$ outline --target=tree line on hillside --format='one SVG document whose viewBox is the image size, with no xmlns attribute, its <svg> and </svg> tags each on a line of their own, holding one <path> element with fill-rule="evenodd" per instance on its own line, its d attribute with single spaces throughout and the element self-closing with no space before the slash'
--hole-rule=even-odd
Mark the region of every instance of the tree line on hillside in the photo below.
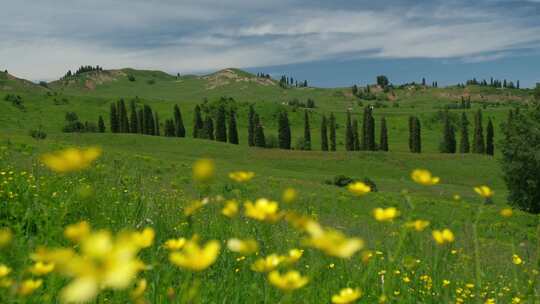
<svg viewBox="0 0 540 304">
<path fill-rule="evenodd" d="M 474 129 L 472 143 L 472 145 L 469 140 L 469 121 L 465 112 L 463 112 L 458 122 L 453 117 L 448 111 L 444 111 L 443 126 L 443 134 L 439 149 L 441 153 L 471 153 L 494 155 L 495 144 L 494 143 L 494 126 L 490 117 L 488 121 L 484 137 L 482 110 L 478 109 L 474 116 Z M 460 140 L 459 149 L 458 148 L 456 137 L 456 133 L 457 123 L 459 123 Z"/>
<path fill-rule="evenodd" d="M 499 88 L 520 89 L 520 82 L 521 81 L 517 80 L 515 85 L 513 81 L 508 81 L 505 79 L 502 81 L 491 77 L 489 83 L 488 82 L 488 81 L 484 79 L 480 81 L 479 81 L 475 78 L 468 80 L 467 79 L 466 85 L 475 85 L 488 87 Z"/>
<path fill-rule="evenodd" d="M 60 79 L 65 79 L 85 73 L 95 71 L 103 71 L 103 68 L 98 65 L 94 66 L 86 65 L 88 66 L 80 66 L 73 74 L 71 70 L 67 70 L 69 71 Z"/>
</svg>

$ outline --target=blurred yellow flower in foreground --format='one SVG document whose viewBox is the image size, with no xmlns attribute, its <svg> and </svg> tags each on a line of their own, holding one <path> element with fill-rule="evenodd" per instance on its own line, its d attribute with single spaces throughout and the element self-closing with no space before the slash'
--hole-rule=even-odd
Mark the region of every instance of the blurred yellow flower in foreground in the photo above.
<svg viewBox="0 0 540 304">
<path fill-rule="evenodd" d="M 477 194 L 484 198 L 490 198 L 494 195 L 494 191 L 490 190 L 492 189 L 487 186 L 484 185 L 476 187 L 475 186 L 474 190 Z"/>
<path fill-rule="evenodd" d="M 440 178 L 438 177 L 434 177 L 430 171 L 423 169 L 416 169 L 411 173 L 411 177 L 413 181 L 419 184 L 428 186 L 438 184 L 440 180 Z"/>
<path fill-rule="evenodd" d="M 339 294 L 333 295 L 332 298 L 332 303 L 337 304 L 347 304 L 355 302 L 358 299 L 362 296 L 360 289 L 345 288 L 341 290 L 340 290 Z"/>
<path fill-rule="evenodd" d="M 95 147 L 91 147 L 86 149 L 70 148 L 60 151 L 53 153 L 49 153 L 42 155 L 41 160 L 47 167 L 56 172 L 63 173 L 82 170 L 90 166 L 92 162 L 100 156 L 102 152 L 100 148 Z"/>
<path fill-rule="evenodd" d="M 508 217 L 507 218 L 512 216 L 513 214 L 513 212 L 511 208 L 505 208 L 500 211 L 500 215 L 504 217 Z"/>
<path fill-rule="evenodd" d="M 246 182 L 250 181 L 255 175 L 255 173 L 250 171 L 237 171 L 229 173 L 229 178 L 239 183 Z"/>
<path fill-rule="evenodd" d="M 29 271 L 33 274 L 37 276 L 39 276 L 48 274 L 54 270 L 55 266 L 55 264 L 53 263 L 48 263 L 40 262 L 40 261 L 36 263 L 31 267 L 30 267 Z"/>
<path fill-rule="evenodd" d="M 141 248 L 147 248 L 151 246 L 153 244 L 155 236 L 155 231 L 151 228 L 147 227 L 141 232 L 136 232 L 132 233 L 132 235 L 133 241 L 135 245 Z"/>
<path fill-rule="evenodd" d="M 295 201 L 296 200 L 298 195 L 297 191 L 293 188 L 288 188 L 284 190 L 282 196 L 282 201 L 286 203 L 290 203 Z"/>
<path fill-rule="evenodd" d="M 277 271 L 273 271 L 268 275 L 268 279 L 271 284 L 285 291 L 290 291 L 301 288 L 307 284 L 309 280 L 307 277 L 304 277 L 297 271 L 292 270 L 282 275 Z"/>
<path fill-rule="evenodd" d="M 134 300 L 136 300 L 142 297 L 147 287 L 147 283 L 146 279 L 140 279 L 137 283 L 135 288 L 134 288 L 130 294 L 131 298 Z"/>
<path fill-rule="evenodd" d="M 512 256 L 512 260 L 513 264 L 517 265 L 521 265 L 523 262 L 521 258 L 516 254 L 513 254 Z"/>
<path fill-rule="evenodd" d="M 1 228 L 0 231 L 0 248 L 2 248 L 6 246 L 11 242 L 12 238 L 12 233 L 10 229 L 8 228 Z"/>
<path fill-rule="evenodd" d="M 304 250 L 300 249 L 292 249 L 288 251 L 288 256 L 285 257 L 285 262 L 288 263 L 295 263 L 303 256 Z"/>
<path fill-rule="evenodd" d="M 325 254 L 341 258 L 349 258 L 364 247 L 364 243 L 362 239 L 358 238 L 348 238 L 339 231 L 331 229 L 322 230 L 314 229 L 317 233 L 312 234 L 310 238 L 305 241 L 307 245 L 318 249 L 324 252 Z"/>
<path fill-rule="evenodd" d="M 3 264 L 0 264 L 0 278 L 7 276 L 11 271 L 11 270 L 12 269 L 7 266 Z"/>
<path fill-rule="evenodd" d="M 218 241 L 214 240 L 207 242 L 204 246 L 200 246 L 198 242 L 198 237 L 194 236 L 191 240 L 187 241 L 181 251 L 172 252 L 169 256 L 170 261 L 174 264 L 180 267 L 195 271 L 201 271 L 212 265 L 216 260 L 219 254 L 221 246 Z"/>
<path fill-rule="evenodd" d="M 432 235 L 436 243 L 441 244 L 450 243 L 454 241 L 455 239 L 454 235 L 452 231 L 448 229 L 443 229 L 445 230 L 433 230 Z"/>
<path fill-rule="evenodd" d="M 399 216 L 399 211 L 394 207 L 384 208 L 376 208 L 373 210 L 373 214 L 374 218 L 378 221 L 391 221 L 397 217 Z"/>
<path fill-rule="evenodd" d="M 21 283 L 18 289 L 18 293 L 23 296 L 24 296 L 28 295 L 32 293 L 42 285 L 42 280 L 38 280 L 28 279 Z"/>
<path fill-rule="evenodd" d="M 350 192 L 358 196 L 362 196 L 370 192 L 371 191 L 371 187 L 362 182 L 353 182 L 348 185 L 347 188 Z"/>
<path fill-rule="evenodd" d="M 425 220 L 414 220 L 416 221 L 411 221 L 406 223 L 405 226 L 408 228 L 414 229 L 417 231 L 422 231 L 430 225 L 430 222 Z"/>
<path fill-rule="evenodd" d="M 238 212 L 239 208 L 238 207 L 238 203 L 234 200 L 229 200 L 225 202 L 225 205 L 223 209 L 222 210 L 222 214 L 230 218 L 234 217 Z"/>
<path fill-rule="evenodd" d="M 245 214 L 247 217 L 255 219 L 261 221 L 270 221 L 270 222 L 278 220 L 280 216 L 278 212 L 279 206 L 277 202 L 268 200 L 269 199 L 261 198 L 252 203 L 251 201 L 247 201 L 244 205 L 245 210 Z"/>
<path fill-rule="evenodd" d="M 258 242 L 252 239 L 245 240 L 241 240 L 236 238 L 232 238 L 227 241 L 227 246 L 229 250 L 238 253 L 248 255 L 254 253 L 258 250 Z"/>
<path fill-rule="evenodd" d="M 197 161 L 196 161 L 193 166 L 193 179 L 196 181 L 203 182 L 207 182 L 209 181 L 214 177 L 215 169 L 214 161 L 209 159 L 201 159 Z"/>
<path fill-rule="evenodd" d="M 81 221 L 81 222 L 67 226 L 64 231 L 64 237 L 74 242 L 78 242 L 89 235 L 91 230 L 89 223 L 85 221 Z"/>
<path fill-rule="evenodd" d="M 184 238 L 179 238 L 177 239 L 170 239 L 165 242 L 164 247 L 169 250 L 180 250 L 186 244 L 187 240 Z"/>
</svg>

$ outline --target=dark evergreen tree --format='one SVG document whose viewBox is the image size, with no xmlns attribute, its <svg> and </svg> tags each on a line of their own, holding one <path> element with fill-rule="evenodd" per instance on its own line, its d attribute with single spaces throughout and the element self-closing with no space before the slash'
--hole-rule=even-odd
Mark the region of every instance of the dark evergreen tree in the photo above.
<svg viewBox="0 0 540 304">
<path fill-rule="evenodd" d="M 228 142 L 232 144 L 239 144 L 238 132 L 236 120 L 236 114 L 235 112 L 232 108 L 230 111 L 228 123 Z"/>
<path fill-rule="evenodd" d="M 130 128 L 129 128 L 131 133 L 139 133 L 139 125 L 136 108 L 135 101 L 132 100 L 130 106 L 131 107 L 130 112 Z"/>
<path fill-rule="evenodd" d="M 150 106 L 146 105 L 144 107 L 144 113 L 145 125 L 146 131 L 145 129 L 145 134 L 150 135 L 155 135 L 155 124 L 154 119 L 153 112 Z"/>
<path fill-rule="evenodd" d="M 160 124 L 158 114 L 159 113 L 155 112 L 155 130 L 154 128 L 155 132 L 154 135 L 159 136 L 160 136 Z"/>
<path fill-rule="evenodd" d="M 421 125 L 420 121 L 418 117 L 415 117 L 414 124 L 414 132 L 415 138 L 414 142 L 415 144 L 415 152 L 417 153 L 421 153 L 422 151 L 421 129 Z"/>
<path fill-rule="evenodd" d="M 361 146 L 362 150 L 367 150 L 372 151 L 376 150 L 375 137 L 375 130 L 374 119 L 372 114 L 372 110 L 371 106 L 366 106 L 364 109 L 363 122 L 361 142 Z"/>
<path fill-rule="evenodd" d="M 469 123 L 467 116 L 465 112 L 463 112 L 461 118 L 461 127 L 460 131 L 461 135 L 460 146 L 460 150 L 459 148 L 460 153 L 468 153 L 470 152 L 469 133 L 468 129 Z"/>
<path fill-rule="evenodd" d="M 345 135 L 346 141 L 346 151 L 350 151 L 354 150 L 354 136 L 352 128 L 351 115 L 352 114 L 348 111 L 347 110 L 346 127 L 346 131 Z"/>
<path fill-rule="evenodd" d="M 360 138 L 358 128 L 358 123 L 357 119 L 353 119 L 352 127 L 353 135 L 353 150 L 358 151 L 360 150 Z"/>
<path fill-rule="evenodd" d="M 333 113 L 331 113 L 330 116 L 329 120 L 330 128 L 330 132 L 329 136 L 330 142 L 330 151 L 336 151 L 336 130 L 337 126 L 336 125 L 336 121 L 335 117 Z"/>
<path fill-rule="evenodd" d="M 204 125 L 201 114 L 201 109 L 199 105 L 196 105 L 194 110 L 194 114 L 193 133 L 193 138 L 203 138 L 205 134 L 201 134 L 203 133 Z"/>
<path fill-rule="evenodd" d="M 385 151 L 389 151 L 388 138 L 388 132 L 387 128 L 386 121 L 385 117 L 382 117 L 381 120 L 380 142 L 380 150 Z"/>
<path fill-rule="evenodd" d="M 118 121 L 119 119 L 119 132 L 122 133 L 129 133 L 129 124 L 126 106 L 125 105 L 124 99 L 120 99 L 117 104 L 118 116 L 119 116 Z"/>
<path fill-rule="evenodd" d="M 482 121 L 482 113 L 480 109 L 479 108 L 475 116 L 475 121 L 474 119 L 475 126 L 473 140 L 473 153 L 476 153 L 481 154 L 485 153 L 485 145 L 483 132 Z"/>
<path fill-rule="evenodd" d="M 102 116 L 100 114 L 98 121 L 98 129 L 100 133 L 104 133 L 106 128 L 105 125 L 104 121 Z"/>
<path fill-rule="evenodd" d="M 114 133 L 118 133 L 119 126 L 118 119 L 117 108 L 115 103 L 112 103 L 110 106 L 110 124 L 111 132 Z"/>
<path fill-rule="evenodd" d="M 218 141 L 223 142 L 227 142 L 227 136 L 226 117 L 226 113 L 225 106 L 221 104 L 218 108 L 216 119 L 215 134 L 215 140 Z"/>
<path fill-rule="evenodd" d="M 214 134 L 214 126 L 212 118 L 211 119 L 210 115 L 207 115 L 204 122 L 204 129 L 203 134 L 204 132 L 204 138 L 207 139 L 213 140 L 215 139 Z"/>
<path fill-rule="evenodd" d="M 176 131 L 175 124 L 172 119 L 168 119 L 165 121 L 164 134 L 167 137 L 175 137 L 176 135 Z"/>
<path fill-rule="evenodd" d="M 145 125 L 144 120 L 144 109 L 142 108 L 141 107 L 138 111 L 138 121 L 139 125 L 138 130 L 140 134 L 145 134 L 145 128 L 144 130 Z"/>
<path fill-rule="evenodd" d="M 266 147 L 266 143 L 265 138 L 264 129 L 257 114 L 254 114 L 253 121 L 255 127 L 254 130 L 254 144 L 256 147 L 260 147 L 262 148 Z"/>
<path fill-rule="evenodd" d="M 248 118 L 248 146 L 254 146 L 255 144 L 254 138 L 255 126 L 254 119 L 256 114 L 253 105 L 250 105 L 249 109 Z"/>
<path fill-rule="evenodd" d="M 309 114 L 307 110 L 305 110 L 304 113 L 304 150 L 311 150 L 311 134 L 310 129 Z"/>
<path fill-rule="evenodd" d="M 489 118 L 488 121 L 486 132 L 486 154 L 493 156 L 494 154 L 494 129 L 493 124 L 491 118 Z"/>
<path fill-rule="evenodd" d="M 183 121 L 182 115 L 180 109 L 178 105 L 175 105 L 173 110 L 174 114 L 174 122 L 175 132 L 175 136 L 180 137 L 184 137 L 186 136 L 186 132 Z"/>
<path fill-rule="evenodd" d="M 414 118 L 413 116 L 409 116 L 408 127 L 409 125 L 409 148 L 410 152 L 414 152 L 414 122 Z"/>
<path fill-rule="evenodd" d="M 288 114 L 286 110 L 282 110 L 279 115 L 278 122 L 278 136 L 279 148 L 282 149 L 291 149 L 291 135 L 290 124 L 288 118 Z"/>
<path fill-rule="evenodd" d="M 455 131 L 451 123 L 448 111 L 445 114 L 444 120 L 443 135 L 443 139 L 441 143 L 440 150 L 440 152 L 445 153 L 455 153 L 456 149 L 456 146 Z"/>
<path fill-rule="evenodd" d="M 325 115 L 322 116 L 321 125 L 321 150 L 324 151 L 328 151 L 329 147 L 328 146 L 327 124 L 327 120 Z"/>
</svg>

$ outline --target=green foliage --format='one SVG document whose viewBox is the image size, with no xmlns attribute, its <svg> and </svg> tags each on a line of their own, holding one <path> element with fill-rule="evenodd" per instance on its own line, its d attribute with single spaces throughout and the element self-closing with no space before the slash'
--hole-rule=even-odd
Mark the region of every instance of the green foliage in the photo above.
<svg viewBox="0 0 540 304">
<path fill-rule="evenodd" d="M 353 119 L 352 125 L 353 139 L 353 150 L 358 151 L 360 150 L 360 138 L 358 125 L 358 121 L 357 119 Z"/>
<path fill-rule="evenodd" d="M 354 149 L 354 135 L 353 128 L 351 120 L 351 115 L 350 111 L 347 111 L 346 129 L 345 132 L 345 145 L 346 151 L 353 151 Z"/>
<path fill-rule="evenodd" d="M 130 115 L 129 128 L 130 132 L 136 134 L 136 133 L 140 133 L 141 130 L 139 130 L 139 123 L 137 113 L 136 104 L 135 100 L 132 100 L 130 103 Z"/>
<path fill-rule="evenodd" d="M 311 133 L 309 119 L 309 114 L 307 110 L 305 110 L 304 113 L 304 138 L 303 136 L 304 142 L 304 150 L 311 150 Z"/>
<path fill-rule="evenodd" d="M 253 104 L 250 104 L 249 108 L 248 119 L 248 145 L 251 146 L 255 146 L 255 140 L 254 142 L 255 135 L 254 137 L 255 129 L 255 121 L 254 121 L 256 113 L 255 112 Z"/>
<path fill-rule="evenodd" d="M 100 114 L 98 121 L 98 129 L 100 133 L 104 133 L 106 129 L 105 123 L 103 118 Z"/>
<path fill-rule="evenodd" d="M 228 141 L 229 143 L 238 145 L 239 143 L 238 131 L 236 119 L 236 112 L 232 109 L 231 109 L 229 114 L 228 125 Z"/>
<path fill-rule="evenodd" d="M 291 149 L 291 134 L 290 125 L 288 117 L 288 114 L 286 110 L 282 110 L 279 114 L 278 123 L 278 134 L 279 148 L 282 149 Z"/>
<path fill-rule="evenodd" d="M 491 118 L 489 118 L 487 127 L 486 132 L 486 154 L 489 155 L 493 156 L 494 154 L 494 127 Z"/>
<path fill-rule="evenodd" d="M 193 132 L 192 134 L 193 138 L 200 138 L 204 137 L 203 131 L 204 127 L 204 125 L 201 114 L 201 109 L 199 105 L 196 105 L 194 111 L 194 116 L 193 128 Z"/>
<path fill-rule="evenodd" d="M 265 148 L 266 146 L 265 136 L 264 132 L 264 128 L 261 123 L 258 114 L 255 114 L 253 119 L 254 125 L 254 145 L 257 147 Z"/>
<path fill-rule="evenodd" d="M 362 134 L 362 143 L 361 141 L 362 150 L 374 151 L 376 150 L 375 135 L 375 124 L 371 106 L 365 106 L 364 109 L 363 119 Z"/>
<path fill-rule="evenodd" d="M 381 120 L 380 142 L 379 150 L 387 152 L 389 151 L 388 138 L 388 131 L 385 117 L 382 117 Z"/>
<path fill-rule="evenodd" d="M 320 127 L 321 133 L 321 150 L 324 151 L 328 151 L 329 149 L 328 143 L 327 120 L 325 115 L 322 116 L 321 125 L 321 129 Z"/>
<path fill-rule="evenodd" d="M 215 139 L 214 132 L 214 125 L 213 120 L 211 116 L 207 114 L 204 121 L 203 136 L 202 138 L 206 139 L 213 140 Z"/>
<path fill-rule="evenodd" d="M 226 116 L 226 112 L 225 107 L 223 104 L 218 107 L 216 122 L 215 137 L 216 141 L 225 142 L 227 142 L 227 137 Z"/>
<path fill-rule="evenodd" d="M 330 151 L 336 151 L 336 121 L 335 117 L 333 113 L 330 114 L 329 122 L 330 134 L 329 133 L 330 145 Z"/>
<path fill-rule="evenodd" d="M 502 169 L 504 173 L 504 179 L 507 185 L 509 193 L 508 200 L 516 206 L 525 211 L 533 213 L 540 213 L 540 174 L 540 157 L 538 153 L 540 150 L 540 108 L 537 104 L 534 108 L 524 113 L 514 113 L 511 122 L 503 124 L 502 129 L 505 135 L 505 140 L 501 142 L 502 163 Z"/>
<path fill-rule="evenodd" d="M 460 147 L 459 149 L 460 153 L 468 153 L 470 152 L 469 133 L 468 129 L 469 123 L 467 116 L 465 112 L 463 112 L 461 116 L 460 127 Z"/>
<path fill-rule="evenodd" d="M 389 81 L 387 77 L 383 75 L 379 75 L 381 76 L 377 76 L 376 81 L 378 85 L 384 88 L 388 86 L 389 85 Z"/>
<path fill-rule="evenodd" d="M 410 152 L 415 153 L 421 153 L 422 151 L 421 129 L 421 126 L 419 118 L 415 116 L 411 116 L 409 119 L 409 144 Z"/>
<path fill-rule="evenodd" d="M 481 154 L 485 153 L 485 144 L 483 131 L 482 120 L 482 112 L 479 108 L 475 115 L 474 125 L 475 125 L 473 140 L 473 147 L 472 152 L 475 153 Z"/>
<path fill-rule="evenodd" d="M 455 153 L 457 144 L 456 143 L 455 130 L 449 118 L 448 112 L 447 111 L 443 122 L 443 138 L 440 147 L 440 152 L 443 153 Z"/>
<path fill-rule="evenodd" d="M 174 120 L 175 136 L 180 137 L 184 137 L 186 136 L 186 132 L 183 121 L 182 115 L 179 106 L 175 104 L 173 113 L 174 117 Z"/>
</svg>

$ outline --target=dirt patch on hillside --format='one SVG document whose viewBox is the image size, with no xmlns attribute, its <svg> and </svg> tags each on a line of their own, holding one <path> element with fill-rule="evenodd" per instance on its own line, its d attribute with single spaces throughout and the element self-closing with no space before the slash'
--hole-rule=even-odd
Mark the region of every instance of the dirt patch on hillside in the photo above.
<svg viewBox="0 0 540 304">
<path fill-rule="evenodd" d="M 220 71 L 213 74 L 201 77 L 203 79 L 208 81 L 206 89 L 210 90 L 215 89 L 219 87 L 228 85 L 234 83 L 242 82 L 249 83 L 253 83 L 265 86 L 275 86 L 276 84 L 273 80 L 269 79 L 252 76 L 253 77 L 244 76 L 239 74 L 235 71 L 231 69 L 225 69 Z"/>
</svg>

